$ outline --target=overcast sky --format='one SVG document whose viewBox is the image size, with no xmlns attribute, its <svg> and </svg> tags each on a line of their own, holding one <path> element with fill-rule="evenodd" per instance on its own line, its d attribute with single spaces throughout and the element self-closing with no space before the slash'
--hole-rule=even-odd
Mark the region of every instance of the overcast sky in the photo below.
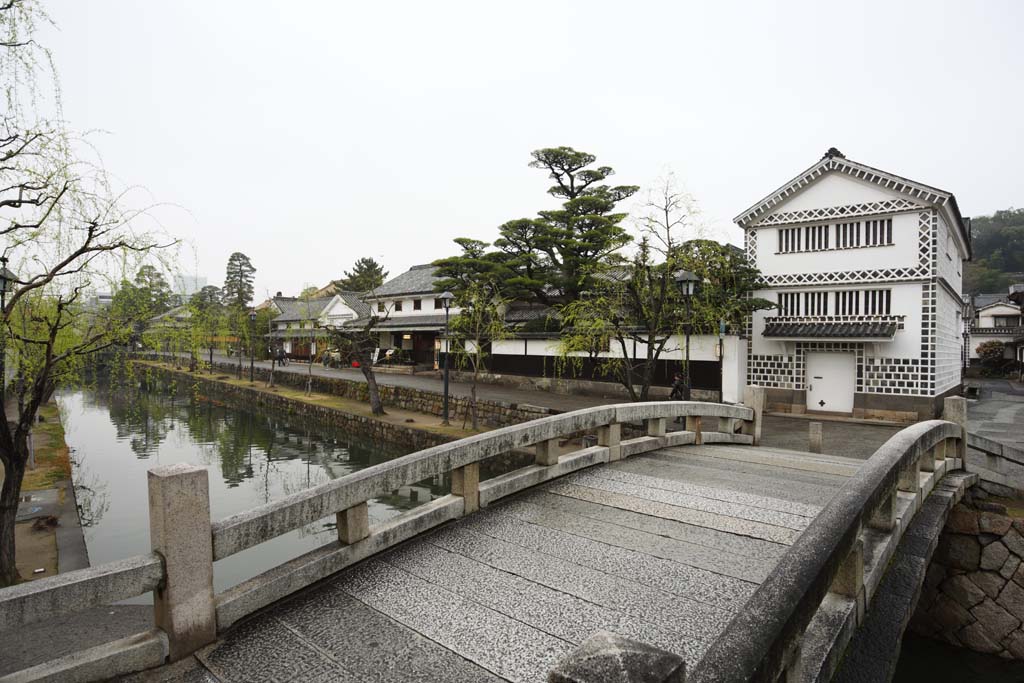
<svg viewBox="0 0 1024 683">
<path fill-rule="evenodd" d="M 965 215 L 978 215 L 1024 203 L 1021 175 L 1024 54 L 1020 40 L 1024 4 L 1018 0 L 974 2 L 597 2 L 329 2 L 58 0 L 47 3 L 60 31 L 45 34 L 62 76 L 65 114 L 73 128 L 106 130 L 94 139 L 108 170 L 122 183 L 146 188 L 166 228 L 189 242 L 182 265 L 220 286 L 229 253 L 243 250 L 257 266 L 257 298 L 280 289 L 289 293 L 339 277 L 359 256 L 373 256 L 394 274 L 451 253 L 458 235 L 492 241 L 500 224 L 552 206 L 543 172 L 526 167 L 531 149 L 569 144 L 616 168 L 618 183 L 648 186 L 670 168 L 699 200 L 706 220 L 725 240 L 741 241 L 731 218 L 837 146 L 847 157 L 954 192 Z"/>
</svg>

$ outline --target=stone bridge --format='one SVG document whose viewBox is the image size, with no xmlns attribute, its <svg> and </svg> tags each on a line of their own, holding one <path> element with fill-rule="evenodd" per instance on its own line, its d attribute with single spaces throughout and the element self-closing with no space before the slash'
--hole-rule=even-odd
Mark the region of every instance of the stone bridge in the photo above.
<svg viewBox="0 0 1024 683">
<path fill-rule="evenodd" d="M 183 465 L 155 468 L 148 476 L 153 553 L 0 591 L 0 632 L 62 613 L 154 591 L 156 627 L 149 632 L 62 658 L 0 679 L 84 681 L 123 675 L 171 662 L 181 662 L 157 672 L 158 680 L 235 681 L 642 681 L 869 680 L 892 661 L 874 645 L 880 632 L 895 649 L 910 614 L 948 510 L 978 476 L 963 471 L 967 442 L 964 400 L 947 398 L 947 420 L 925 421 L 900 431 L 866 461 L 760 447 L 763 391 L 750 387 L 743 406 L 664 401 L 591 408 L 500 429 L 407 455 L 223 520 L 211 522 L 205 469 Z M 337 518 L 338 540 L 215 595 L 212 563 L 332 514 Z M 451 493 L 371 527 L 365 502 L 394 489 L 438 475 L 451 475 Z M 523 447 L 535 449 L 535 464 L 480 482 L 479 462 Z M 596 434 L 596 446 L 579 436 Z"/>
</svg>

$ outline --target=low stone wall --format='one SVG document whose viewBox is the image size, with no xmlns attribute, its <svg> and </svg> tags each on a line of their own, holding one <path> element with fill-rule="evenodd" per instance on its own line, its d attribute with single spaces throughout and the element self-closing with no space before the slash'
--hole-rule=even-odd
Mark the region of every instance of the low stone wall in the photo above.
<svg viewBox="0 0 1024 683">
<path fill-rule="evenodd" d="M 1010 518 L 1005 507 L 987 500 L 988 494 L 976 485 L 952 511 L 940 538 L 938 548 L 927 573 L 920 601 L 909 627 L 913 632 L 982 653 L 997 654 L 1005 658 L 1024 660 L 1024 523 L 1024 519 Z"/>
<path fill-rule="evenodd" d="M 618 399 L 626 403 L 630 400 L 628 392 L 621 384 L 607 382 L 555 377 L 539 377 L 522 375 L 483 373 L 478 380 L 483 383 L 568 395 L 580 395 Z M 691 394 L 693 400 L 718 402 L 719 393 L 718 389 L 707 389 L 693 388 Z M 669 400 L 671 387 L 653 386 L 650 389 L 650 400 Z M 471 381 L 472 373 L 460 371 L 453 371 L 451 376 L 458 381 Z"/>
<path fill-rule="evenodd" d="M 488 427 L 499 427 L 517 424 L 560 412 L 545 407 L 477 399 L 477 409 L 481 424 Z M 443 415 L 443 394 L 400 386 L 378 384 L 383 405 L 439 416 Z M 364 402 L 368 401 L 367 388 L 365 382 L 314 375 L 312 377 L 312 391 Z M 276 385 L 305 389 L 308 377 L 305 373 L 276 371 L 273 376 Z M 450 401 L 450 416 L 451 421 L 462 420 L 469 410 L 470 402 L 468 398 L 451 396 Z M 237 365 L 215 362 L 213 370 L 234 376 L 237 371 Z M 269 379 L 269 369 L 255 368 L 254 376 L 258 381 L 265 382 Z M 248 377 L 249 367 L 243 367 L 243 376 Z"/>
<path fill-rule="evenodd" d="M 156 378 L 196 388 L 202 394 L 219 398 L 238 404 L 270 411 L 342 429 L 358 437 L 395 446 L 409 452 L 421 450 L 454 440 L 441 434 L 390 423 L 324 406 L 320 406 L 298 401 L 262 390 L 228 384 L 216 380 L 212 377 L 185 371 L 177 371 L 162 367 L 146 366 L 146 370 Z M 278 380 L 283 373 L 275 373 L 275 383 L 287 384 Z M 315 384 L 314 391 L 320 391 Z"/>
</svg>

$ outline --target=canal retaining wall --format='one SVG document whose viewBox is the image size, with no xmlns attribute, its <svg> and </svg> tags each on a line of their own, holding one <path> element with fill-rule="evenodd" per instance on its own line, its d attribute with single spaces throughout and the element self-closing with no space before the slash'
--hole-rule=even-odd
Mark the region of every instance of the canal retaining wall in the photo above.
<svg viewBox="0 0 1024 683">
<path fill-rule="evenodd" d="M 518 424 L 561 412 L 546 407 L 489 400 L 478 399 L 477 404 L 478 417 L 482 425 L 493 428 Z M 443 415 L 443 394 L 401 386 L 378 384 L 382 403 L 387 406 L 438 416 Z M 368 403 L 368 390 L 365 382 L 314 375 L 312 377 L 312 391 Z M 308 377 L 305 373 L 276 371 L 274 375 L 274 384 L 305 390 Z M 453 422 L 464 419 L 470 409 L 470 398 L 451 396 L 449 413 Z M 214 361 L 213 370 L 235 375 L 238 365 Z M 254 379 L 266 383 L 269 379 L 270 371 L 263 368 L 254 368 Z M 243 376 L 248 377 L 249 367 L 244 367 Z M 163 361 L 167 358 L 156 358 Z"/>
<path fill-rule="evenodd" d="M 1005 505 L 993 502 L 982 486 L 975 486 L 952 511 L 940 537 L 938 548 L 927 572 L 920 601 L 908 628 L 915 633 L 975 651 L 1024 661 L 1024 520 L 1010 516 Z"/>
<path fill-rule="evenodd" d="M 145 370 L 154 378 L 194 387 L 200 394 L 217 397 L 233 403 L 315 422 L 347 431 L 355 436 L 396 446 L 409 451 L 420 450 L 452 441 L 453 437 L 433 432 L 391 423 L 325 406 L 300 401 L 263 390 L 229 384 L 201 374 L 150 365 L 145 365 Z M 275 384 L 291 386 L 288 382 L 278 382 L 284 373 L 275 373 Z M 323 391 L 315 382 L 313 390 L 319 393 L 330 393 Z"/>
</svg>

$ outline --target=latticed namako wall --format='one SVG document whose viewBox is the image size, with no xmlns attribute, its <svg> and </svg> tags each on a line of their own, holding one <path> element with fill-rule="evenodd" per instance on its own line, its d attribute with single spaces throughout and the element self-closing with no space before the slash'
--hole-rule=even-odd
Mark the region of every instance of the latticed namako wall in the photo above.
<svg viewBox="0 0 1024 683">
<path fill-rule="evenodd" d="M 768 286 L 817 285 L 844 285 L 866 283 L 921 282 L 921 343 L 919 357 L 877 357 L 873 355 L 875 344 L 855 342 L 795 342 L 793 354 L 753 354 L 753 319 L 747 320 L 748 354 L 748 382 L 769 388 L 796 390 L 805 390 L 804 358 L 808 351 L 853 352 L 857 358 L 856 393 L 910 396 L 933 396 L 959 382 L 958 343 L 953 354 L 952 369 L 948 367 L 951 348 L 945 326 L 941 353 L 937 352 L 937 286 L 931 280 L 936 261 L 938 220 L 935 210 L 925 210 L 909 200 L 893 200 L 768 215 L 758 226 L 775 225 L 826 218 L 875 215 L 913 208 L 918 210 L 917 264 L 913 267 L 785 274 L 763 278 Z M 756 259 L 759 226 L 745 230 L 745 245 L 748 258 Z M 935 370 L 938 357 L 943 367 L 942 388 L 936 387 Z"/>
</svg>

